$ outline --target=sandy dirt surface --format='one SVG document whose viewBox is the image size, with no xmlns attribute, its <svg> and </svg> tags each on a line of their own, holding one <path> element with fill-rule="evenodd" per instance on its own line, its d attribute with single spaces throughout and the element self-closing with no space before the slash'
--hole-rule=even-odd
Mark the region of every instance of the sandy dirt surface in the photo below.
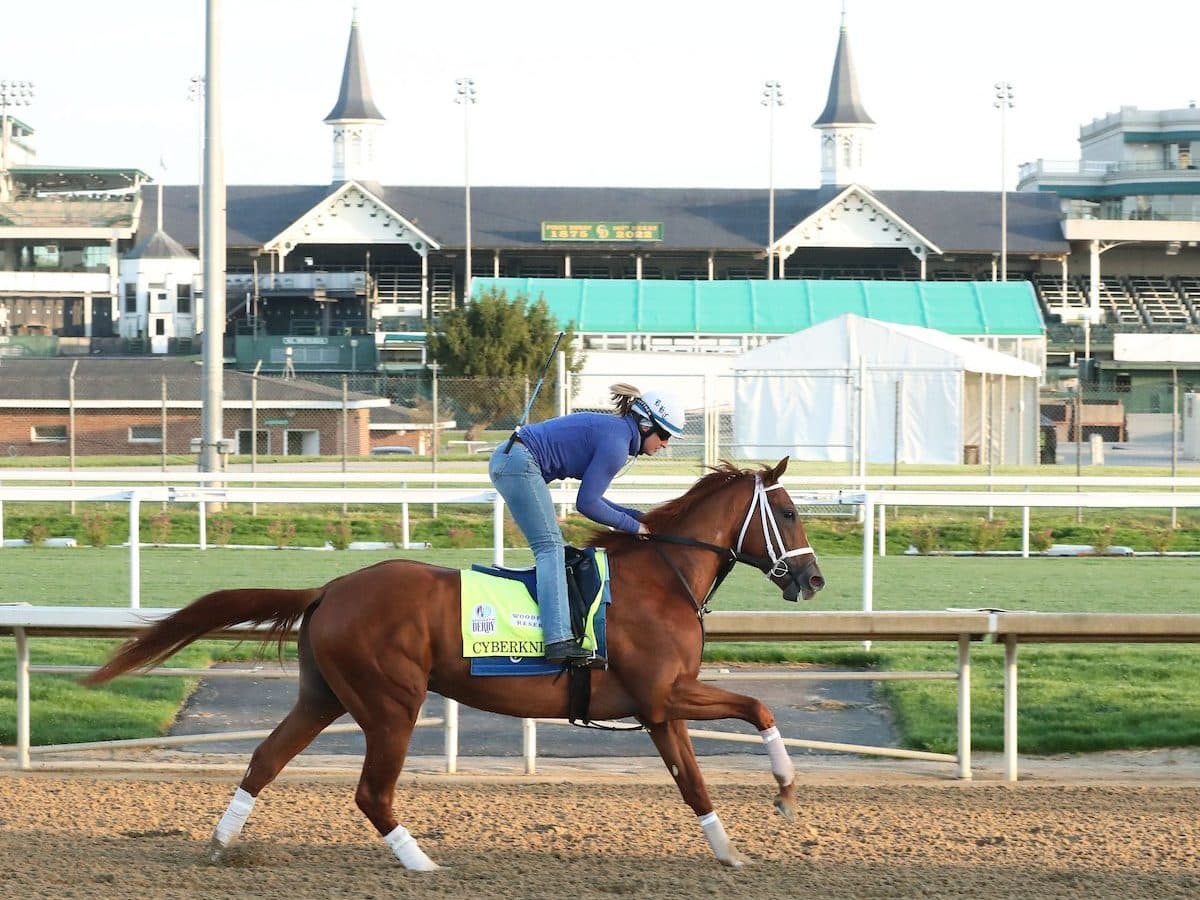
<svg viewBox="0 0 1200 900">
<path fill-rule="evenodd" d="M 818 770 L 801 782 L 802 817 L 789 823 L 773 813 L 771 777 L 760 768 L 709 772 L 711 793 L 732 840 L 749 861 L 743 870 L 724 869 L 714 861 L 693 816 L 661 772 L 618 763 L 590 772 L 448 776 L 422 771 L 401 776 L 398 815 L 443 870 L 420 875 L 403 871 L 353 804 L 353 776 L 332 770 L 295 773 L 264 790 L 240 842 L 221 866 L 208 862 L 208 836 L 230 798 L 238 776 L 196 765 L 174 772 L 46 767 L 27 773 L 0 771 L 0 896 L 18 898 L 259 898 L 273 900 L 342 897 L 526 898 L 697 897 L 746 898 L 1146 898 L 1199 896 L 1200 779 L 1161 776 L 1162 766 L 1141 770 L 1127 759 L 1110 769 L 1045 767 L 1017 785 L 977 778 L 973 783 L 886 767 Z"/>
</svg>

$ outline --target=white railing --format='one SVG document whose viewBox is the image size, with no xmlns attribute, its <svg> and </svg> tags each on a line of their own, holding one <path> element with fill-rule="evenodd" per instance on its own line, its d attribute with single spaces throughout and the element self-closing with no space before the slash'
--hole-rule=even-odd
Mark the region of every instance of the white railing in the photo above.
<svg viewBox="0 0 1200 900">
<path fill-rule="evenodd" d="M 805 678 L 829 680 L 840 677 L 887 679 L 944 679 L 957 681 L 957 753 L 941 754 L 895 748 L 785 739 L 785 746 L 955 763 L 959 778 L 971 778 L 970 643 L 989 636 L 1005 646 L 1003 735 L 1005 776 L 1010 782 L 1018 780 L 1018 645 L 1021 641 L 1039 643 L 1200 643 L 1200 614 L 1031 613 L 973 610 L 939 612 L 714 612 L 707 619 L 709 637 L 715 641 L 956 641 L 958 648 L 957 672 L 805 673 Z M 200 735 L 69 745 L 31 747 L 29 678 L 33 671 L 56 673 L 86 671 L 72 667 L 32 667 L 29 660 L 28 637 L 47 635 L 59 637 L 128 636 L 145 625 L 145 619 L 167 616 L 175 610 L 164 609 L 135 614 L 127 610 L 107 608 L 30 607 L 24 604 L 0 605 L 0 634 L 13 633 L 16 642 L 17 730 L 16 761 L 20 769 L 30 769 L 30 755 L 105 747 L 195 743 L 265 736 L 266 732 L 234 732 L 219 737 Z M 457 704 L 448 698 L 443 719 L 421 718 L 417 724 L 445 727 L 446 772 L 456 772 L 458 748 Z M 560 719 L 526 720 L 524 729 L 526 773 L 535 772 L 537 723 L 565 724 Z M 720 731 L 692 730 L 692 737 L 758 743 L 757 737 Z M 243 640 L 251 627 L 241 625 L 216 636 Z M 166 669 L 156 669 L 156 674 L 191 674 L 190 670 Z M 708 673 L 709 680 L 721 680 L 723 675 Z M 353 730 L 354 726 L 338 726 L 338 730 Z"/>
</svg>

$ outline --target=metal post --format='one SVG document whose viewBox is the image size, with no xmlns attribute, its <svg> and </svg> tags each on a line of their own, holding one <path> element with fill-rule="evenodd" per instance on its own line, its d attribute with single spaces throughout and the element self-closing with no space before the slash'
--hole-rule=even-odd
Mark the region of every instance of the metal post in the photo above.
<svg viewBox="0 0 1200 900">
<path fill-rule="evenodd" d="M 1017 644 L 1016 635 L 1005 635 L 1004 692 L 1004 736 L 1005 780 L 1014 782 L 1018 780 L 1017 752 L 1018 744 L 1017 717 Z"/>
<path fill-rule="evenodd" d="M 167 377 L 164 374 L 161 379 L 161 400 L 160 423 L 160 451 L 161 467 L 164 472 L 167 470 L 167 417 L 168 395 Z"/>
<path fill-rule="evenodd" d="M 523 753 L 525 774 L 531 775 L 536 774 L 537 740 L 537 724 L 535 719 L 527 718 L 522 720 Z"/>
<path fill-rule="evenodd" d="M 972 779 L 971 764 L 972 747 L 971 726 L 971 694 L 970 635 L 962 634 L 958 639 L 958 774 L 961 779 Z"/>
<path fill-rule="evenodd" d="M 1171 475 L 1173 480 L 1177 475 L 1178 453 L 1178 437 L 1180 428 L 1179 413 L 1179 393 L 1178 370 L 1172 367 L 1172 415 L 1171 438 Z M 1178 508 L 1171 507 L 1171 525 L 1172 531 L 1178 527 Z M 1176 492 L 1176 486 L 1172 483 L 1171 492 Z"/>
<path fill-rule="evenodd" d="M 472 227 L 471 218 L 470 161 L 469 108 L 477 102 L 477 98 L 474 80 L 468 77 L 455 79 L 457 88 L 455 101 L 463 106 L 464 211 L 465 221 L 465 268 L 463 301 L 464 305 L 471 301 L 472 291 Z"/>
<path fill-rule="evenodd" d="M 444 751 L 446 759 L 446 774 L 453 774 L 457 772 L 459 717 L 459 704 L 454 699 L 444 698 Z"/>
<path fill-rule="evenodd" d="M 504 563 L 504 500 L 498 492 L 494 496 L 492 505 L 493 519 L 493 564 L 501 567 Z"/>
<path fill-rule="evenodd" d="M 29 652 L 27 639 L 24 628 L 19 626 L 13 628 L 16 647 L 16 710 L 17 764 L 20 769 L 27 771 L 30 767 L 30 745 L 31 741 L 30 714 Z"/>
<path fill-rule="evenodd" d="M 251 378 L 251 416 L 250 421 L 251 443 L 251 459 L 250 466 L 251 472 L 255 472 L 257 463 L 257 396 L 259 376 L 262 360 L 258 359 Z M 251 504 L 251 516 L 257 516 L 257 501 Z M 252 487 L 256 487 L 257 483 L 252 481 Z"/>
<path fill-rule="evenodd" d="M 223 434 L 223 345 L 225 316 L 226 222 L 225 178 L 221 129 L 220 0 L 206 0 L 205 137 L 203 220 L 204 224 L 204 257 L 202 261 L 204 296 L 203 376 L 204 381 L 200 471 L 217 472 L 222 467 L 218 444 Z"/>
<path fill-rule="evenodd" d="M 349 425 L 348 412 L 348 378 L 344 373 L 341 377 L 342 395 L 341 420 L 341 470 L 344 474 L 349 466 L 347 461 L 349 442 L 348 429 Z M 347 504 L 343 501 L 341 511 L 343 516 L 347 515 Z M 342 488 L 346 489 L 347 485 L 343 480 Z"/>
<path fill-rule="evenodd" d="M 767 107 L 769 116 L 768 189 L 768 219 L 767 278 L 772 281 L 775 276 L 776 259 L 775 250 L 775 202 L 774 179 L 774 134 L 775 108 L 783 104 L 781 84 L 778 80 L 769 80 L 764 83 L 761 104 Z"/>
<path fill-rule="evenodd" d="M 1029 558 L 1030 540 L 1030 508 L 1026 506 L 1022 508 L 1022 543 L 1021 554 L 1022 558 Z"/>
<path fill-rule="evenodd" d="M 129 562 L 130 608 L 140 608 L 140 497 L 137 491 L 133 489 L 129 496 Z"/>
<path fill-rule="evenodd" d="M 1014 95 L 1012 85 L 1006 81 L 995 82 L 994 106 L 1000 110 L 1001 202 L 1001 240 L 1000 263 L 1000 280 L 1007 282 L 1007 190 L 1006 169 L 1007 165 L 1006 140 L 1006 111 L 1014 106 L 1013 99 Z"/>
<path fill-rule="evenodd" d="M 878 537 L 878 554 L 881 558 L 886 556 L 886 513 L 887 507 L 886 503 L 880 503 L 878 509 L 878 519 L 879 517 L 878 528 L 879 532 Z"/>
<path fill-rule="evenodd" d="M 437 488 L 436 476 L 438 469 L 438 459 L 440 438 L 438 417 L 439 413 L 439 387 L 438 376 L 439 366 L 436 362 L 429 365 L 431 373 L 432 383 L 432 443 L 431 466 L 434 477 L 432 487 Z M 432 506 L 432 516 L 436 519 L 438 515 L 438 506 L 436 502 Z"/>
<path fill-rule="evenodd" d="M 863 612 L 869 612 L 873 611 L 873 564 L 874 560 L 873 551 L 874 499 L 871 494 L 867 493 L 864 500 L 863 511 L 863 569 L 862 578 Z M 871 641 L 863 641 L 864 650 L 870 650 Z"/>
<path fill-rule="evenodd" d="M 69 470 L 74 473 L 76 461 L 76 421 L 75 412 L 76 408 L 75 395 L 75 377 L 78 364 L 78 360 L 74 360 L 68 377 L 69 409 L 68 437 L 69 441 Z M 70 504 L 70 512 L 73 516 L 76 511 L 76 505 L 73 498 Z M 70 484 L 72 488 L 76 485 L 73 478 Z"/>
</svg>

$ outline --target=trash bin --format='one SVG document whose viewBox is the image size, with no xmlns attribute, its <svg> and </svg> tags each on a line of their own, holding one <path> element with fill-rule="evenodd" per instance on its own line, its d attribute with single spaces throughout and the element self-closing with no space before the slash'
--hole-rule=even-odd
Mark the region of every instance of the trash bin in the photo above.
<svg viewBox="0 0 1200 900">
<path fill-rule="evenodd" d="M 979 445 L 973 444 L 966 444 L 963 448 L 963 463 L 966 465 L 978 465 L 980 461 Z"/>
</svg>

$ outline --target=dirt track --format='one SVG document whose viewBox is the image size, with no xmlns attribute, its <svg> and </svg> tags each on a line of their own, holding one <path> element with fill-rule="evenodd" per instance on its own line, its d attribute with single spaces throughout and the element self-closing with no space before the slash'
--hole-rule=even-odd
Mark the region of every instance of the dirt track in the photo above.
<svg viewBox="0 0 1200 900">
<path fill-rule="evenodd" d="M 207 863 L 207 837 L 229 798 L 237 776 L 48 772 L 0 772 L 0 895 L 16 898 L 203 898 L 252 897 L 276 900 L 340 897 L 607 898 L 612 896 L 753 898 L 798 897 L 1140 898 L 1200 896 L 1200 869 L 1197 865 L 1199 786 L 1162 784 L 1092 786 L 1080 784 L 863 783 L 861 778 L 800 788 L 806 814 L 795 824 L 773 815 L 769 776 L 714 779 L 712 794 L 730 835 L 751 864 L 737 872 L 716 865 L 693 818 L 671 785 L 599 778 L 597 784 L 401 779 L 400 818 L 444 869 L 431 875 L 408 874 L 396 863 L 353 805 L 353 779 L 323 778 L 280 782 L 266 790 L 227 866 Z"/>
</svg>

